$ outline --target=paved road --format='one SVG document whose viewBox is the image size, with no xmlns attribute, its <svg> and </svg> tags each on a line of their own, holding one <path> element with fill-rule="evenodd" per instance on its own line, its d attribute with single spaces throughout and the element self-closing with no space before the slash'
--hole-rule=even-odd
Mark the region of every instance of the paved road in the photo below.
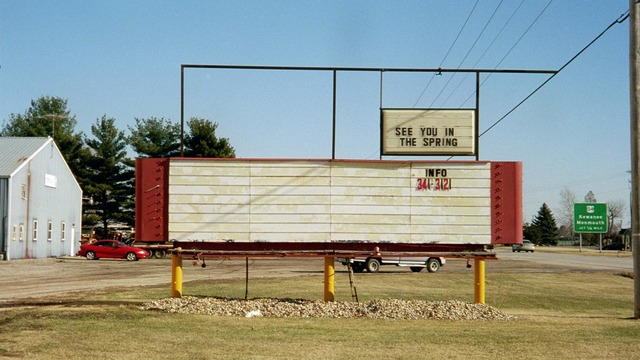
<svg viewBox="0 0 640 360">
<path fill-rule="evenodd" d="M 497 250 L 499 261 L 507 262 L 511 262 L 515 264 L 522 264 L 527 271 L 544 271 L 545 268 L 556 269 L 560 268 L 566 271 L 600 271 L 633 272 L 633 259 L 631 253 L 627 252 L 607 251 L 600 252 L 592 249 L 583 249 L 582 253 L 576 250 L 569 252 L 560 252 L 545 249 L 532 253 L 515 253 L 508 250 Z"/>
<path fill-rule="evenodd" d="M 59 298 L 70 299 L 76 294 L 88 291 L 100 291 L 106 289 L 158 285 L 166 285 L 169 292 L 171 280 L 171 259 L 151 259 L 134 262 L 119 260 L 107 260 L 90 261 L 82 258 L 55 259 L 0 261 L 0 305 L 19 301 L 52 300 Z M 539 251 L 532 253 L 513 253 L 508 249 L 501 249 L 496 250 L 499 261 L 487 261 L 486 270 L 489 277 L 492 272 L 542 272 L 557 273 L 573 271 L 590 271 L 633 272 L 632 255 L 614 252 L 601 253 L 591 250 L 580 253 L 576 251 L 571 253 Z M 313 258 L 280 258 L 278 259 L 250 259 L 249 266 L 250 278 L 267 277 L 289 277 L 309 275 L 321 275 L 323 271 L 323 259 Z M 245 277 L 245 259 L 221 259 L 207 260 L 207 267 L 193 266 L 192 262 L 184 259 L 184 282 L 199 280 L 241 279 Z M 442 273 L 472 273 L 472 269 L 467 269 L 465 259 L 449 259 L 446 265 L 441 268 Z M 407 267 L 384 266 L 381 272 L 411 272 Z M 346 272 L 345 268 L 336 263 L 337 272 Z M 427 276 L 438 276 L 434 274 L 423 274 Z M 376 274 L 362 274 L 370 277 Z"/>
</svg>

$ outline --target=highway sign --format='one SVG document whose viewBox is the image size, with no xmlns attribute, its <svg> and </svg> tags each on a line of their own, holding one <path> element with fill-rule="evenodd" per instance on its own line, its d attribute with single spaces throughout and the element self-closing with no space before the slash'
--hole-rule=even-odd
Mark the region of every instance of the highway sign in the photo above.
<svg viewBox="0 0 640 360">
<path fill-rule="evenodd" d="M 574 203 L 574 231 L 577 233 L 608 233 L 608 226 L 607 207 L 606 203 Z"/>
</svg>

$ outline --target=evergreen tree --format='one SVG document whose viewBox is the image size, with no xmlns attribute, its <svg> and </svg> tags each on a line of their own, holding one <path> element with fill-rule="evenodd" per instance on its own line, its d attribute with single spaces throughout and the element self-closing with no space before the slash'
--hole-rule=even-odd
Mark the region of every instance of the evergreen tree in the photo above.
<svg viewBox="0 0 640 360">
<path fill-rule="evenodd" d="M 531 240 L 534 244 L 538 244 L 542 243 L 542 236 L 541 232 L 539 228 L 528 223 L 523 224 L 523 238 L 526 239 Z"/>
<path fill-rule="evenodd" d="M 215 134 L 218 124 L 202 118 L 191 118 L 187 123 L 190 129 L 189 133 L 185 135 L 184 143 L 185 147 L 184 153 L 185 157 L 204 157 L 227 158 L 235 158 L 235 150 L 230 144 L 228 138 L 217 138 Z"/>
<path fill-rule="evenodd" d="M 538 229 L 540 234 L 540 241 L 537 245 L 557 245 L 558 241 L 558 228 L 552 212 L 546 203 L 543 203 L 542 207 L 539 210 L 537 215 L 532 222 L 532 226 Z"/>
<path fill-rule="evenodd" d="M 584 200 L 585 202 L 589 203 L 593 203 L 597 202 L 597 200 L 594 193 L 591 191 L 590 191 L 585 195 Z"/>
<path fill-rule="evenodd" d="M 171 123 L 169 119 L 151 117 L 147 119 L 135 118 L 136 124 L 135 128 L 129 127 L 131 134 L 128 139 L 130 144 L 139 157 L 145 157 L 160 158 L 176 156 L 180 155 L 180 125 Z"/>
<path fill-rule="evenodd" d="M 117 130 L 115 126 L 115 119 L 102 116 L 91 128 L 94 139 L 85 138 L 85 142 L 90 149 L 90 155 L 86 162 L 88 172 L 85 196 L 90 196 L 93 200 L 93 204 L 89 204 L 88 208 L 94 213 L 95 219 L 102 222 L 103 228 L 106 234 L 109 224 L 117 221 L 133 224 L 134 186 L 134 173 L 130 160 L 126 158 L 127 139 L 122 131 Z M 92 219 L 87 219 L 89 223 Z"/>
<path fill-rule="evenodd" d="M 0 132 L 0 136 L 27 137 L 44 137 L 51 136 L 56 143 L 67 163 L 79 182 L 83 184 L 83 163 L 84 151 L 81 132 L 75 133 L 77 122 L 75 116 L 71 116 L 67 106 L 67 100 L 57 97 L 50 97 L 44 96 L 31 101 L 31 106 L 22 114 L 11 114 L 8 121 L 4 122 Z"/>
</svg>

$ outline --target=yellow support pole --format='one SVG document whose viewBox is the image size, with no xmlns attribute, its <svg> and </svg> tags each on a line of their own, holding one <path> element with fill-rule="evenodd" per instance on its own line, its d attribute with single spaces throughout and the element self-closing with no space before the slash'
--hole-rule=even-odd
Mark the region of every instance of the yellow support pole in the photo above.
<svg viewBox="0 0 640 360">
<path fill-rule="evenodd" d="M 335 301 L 335 259 L 332 257 L 324 257 L 324 300 L 326 302 L 332 301 L 331 302 Z"/>
<path fill-rule="evenodd" d="M 174 252 L 172 256 L 172 272 L 171 295 L 172 298 L 182 298 L 183 287 L 182 286 L 183 280 L 182 257 L 178 255 L 180 249 L 178 249 L 178 253 Z"/>
<path fill-rule="evenodd" d="M 477 258 L 473 261 L 475 262 L 474 275 L 475 286 L 474 287 L 474 297 L 475 303 L 485 304 L 485 260 Z"/>
</svg>

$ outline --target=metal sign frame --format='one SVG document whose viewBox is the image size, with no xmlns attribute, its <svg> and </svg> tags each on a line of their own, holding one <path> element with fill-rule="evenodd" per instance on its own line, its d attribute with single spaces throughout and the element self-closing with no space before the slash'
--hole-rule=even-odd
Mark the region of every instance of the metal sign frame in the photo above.
<svg viewBox="0 0 640 360">
<path fill-rule="evenodd" d="M 181 108 L 180 115 L 181 119 L 180 152 L 180 156 L 184 158 L 184 78 L 186 69 L 217 69 L 250 70 L 293 71 L 329 71 L 333 73 L 333 112 L 332 143 L 332 159 L 336 159 L 335 149 L 336 147 L 336 116 L 337 72 L 376 72 L 380 73 L 380 109 L 383 109 L 383 73 L 388 72 L 411 73 L 433 73 L 437 74 L 448 73 L 474 73 L 476 76 L 476 95 L 475 114 L 476 132 L 478 132 L 480 117 L 479 107 L 480 99 L 480 74 L 486 73 L 529 74 L 548 74 L 552 75 L 556 74 L 559 70 L 529 70 L 507 69 L 454 69 L 432 68 L 369 68 L 347 67 L 325 67 L 281 66 L 259 66 L 225 65 L 189 64 L 181 64 L 181 93 L 180 97 Z M 476 135 L 475 146 L 475 150 L 476 160 L 479 160 L 479 146 L 478 135 Z"/>
</svg>

